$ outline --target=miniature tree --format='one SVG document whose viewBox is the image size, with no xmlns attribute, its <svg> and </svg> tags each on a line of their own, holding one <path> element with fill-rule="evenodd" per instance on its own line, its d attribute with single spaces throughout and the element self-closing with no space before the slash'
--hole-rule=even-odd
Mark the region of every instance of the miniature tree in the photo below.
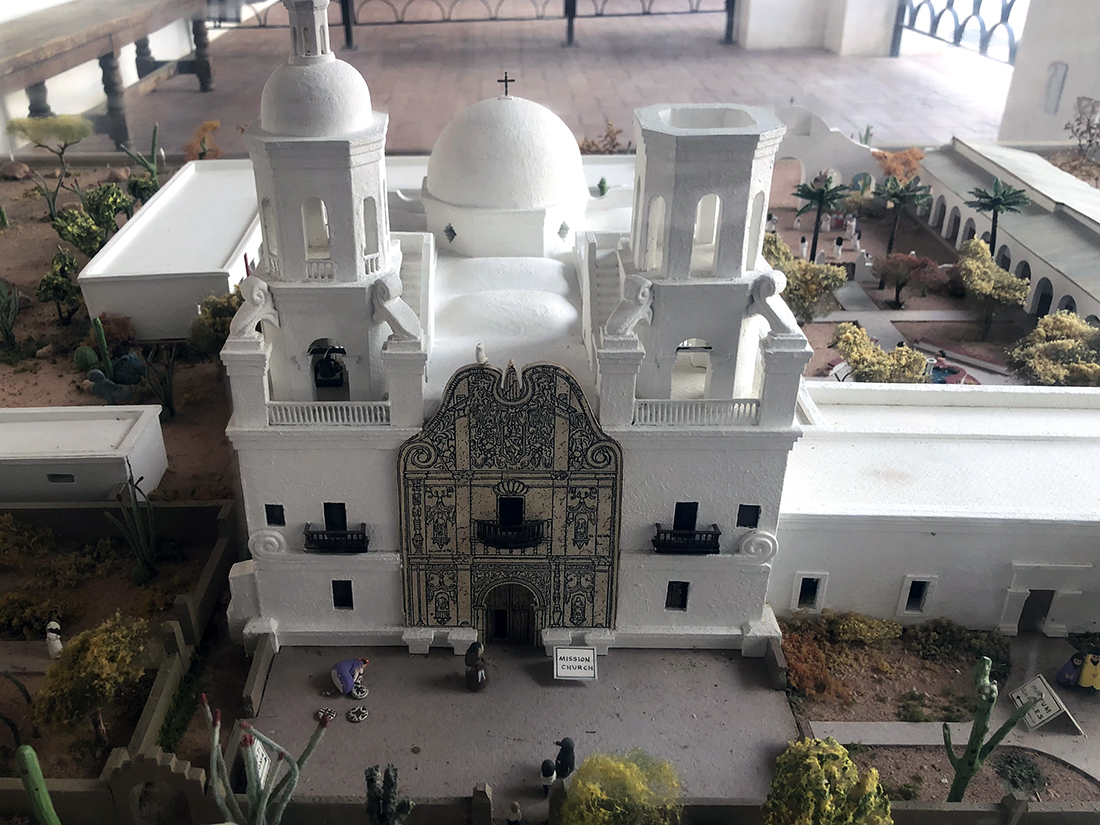
<svg viewBox="0 0 1100 825">
<path fill-rule="evenodd" d="M 862 775 L 844 747 L 829 737 L 825 739 L 807 739 L 790 743 L 785 751 L 776 761 L 775 773 L 768 796 L 762 808 L 762 825 L 892 825 L 893 821 L 888 797 L 881 787 L 876 769 L 869 769 Z"/>
<path fill-rule="evenodd" d="M 1064 127 L 1078 143 L 1077 153 L 1082 159 L 1090 159 L 1100 152 L 1100 101 L 1086 96 L 1080 96 L 1076 98 L 1074 119 L 1067 123 Z"/>
<path fill-rule="evenodd" d="M 60 325 L 69 325 L 73 316 L 81 306 L 80 289 L 72 279 L 78 273 L 78 266 L 75 257 L 59 246 L 58 251 L 51 261 L 50 270 L 43 276 L 36 289 L 36 298 L 43 303 L 54 302 L 57 312 Z"/>
<path fill-rule="evenodd" d="M 681 814 L 680 782 L 672 763 L 654 758 L 641 749 L 634 749 L 624 754 L 592 754 L 579 766 L 567 791 L 562 810 L 562 825 L 669 825 L 679 823 Z"/>
<path fill-rule="evenodd" d="M 901 292 L 911 283 L 921 284 L 926 288 L 934 283 L 946 282 L 946 275 L 942 273 L 935 261 L 930 258 L 912 255 L 892 254 L 885 258 L 876 259 L 873 271 L 879 278 L 883 289 L 888 283 L 894 286 L 895 294 L 894 305 L 899 309 L 902 305 Z"/>
<path fill-rule="evenodd" d="M 597 190 L 601 198 L 606 195 L 610 188 L 607 181 L 606 177 L 601 177 L 597 185 Z"/>
<path fill-rule="evenodd" d="M 214 142 L 212 133 L 220 129 L 220 121 L 206 121 L 196 128 L 191 140 L 184 146 L 183 153 L 184 160 L 188 161 L 220 158 L 224 153 Z"/>
<path fill-rule="evenodd" d="M 228 336 L 232 319 L 244 301 L 238 287 L 233 292 L 220 296 L 208 296 L 199 303 L 199 315 L 192 323 L 190 331 L 190 343 L 199 351 L 208 357 L 217 357 L 225 343 Z"/>
<path fill-rule="evenodd" d="M 975 684 L 977 705 L 968 743 L 962 757 L 956 756 L 952 746 L 949 723 L 943 723 L 943 738 L 948 758 L 955 771 L 955 776 L 946 802 L 961 802 L 971 779 L 979 772 L 988 756 L 1031 709 L 1038 700 L 1033 698 L 1017 708 L 988 741 L 984 741 L 989 727 L 990 716 L 998 697 L 998 685 L 989 679 L 992 662 L 988 657 L 981 657 L 975 669 Z"/>
<path fill-rule="evenodd" d="M 27 139 L 38 148 L 45 149 L 56 156 L 60 165 L 56 184 L 51 188 L 42 175 L 32 170 L 33 183 L 47 203 L 49 217 L 51 221 L 58 217 L 57 199 L 62 187 L 81 195 L 79 187 L 66 185 L 65 181 L 68 173 L 68 162 L 65 155 L 69 148 L 92 134 L 93 124 L 83 117 L 68 115 L 60 115 L 42 118 L 17 118 L 8 122 L 7 134 Z"/>
<path fill-rule="evenodd" d="M 40 767 L 36 752 L 29 745 L 22 745 L 17 748 L 16 755 L 17 768 L 34 817 L 38 825 L 62 825 L 56 813 Z"/>
<path fill-rule="evenodd" d="M 853 323 L 841 323 L 831 346 L 838 350 L 851 369 L 853 379 L 860 383 L 927 383 L 927 359 L 923 354 L 905 345 L 899 345 L 889 352 L 884 351 L 879 345 L 871 341 L 865 329 Z"/>
<path fill-rule="evenodd" d="M 925 157 L 922 149 L 914 147 L 900 152 L 876 151 L 871 153 L 886 175 L 892 175 L 903 183 L 917 175 L 920 169 L 920 161 Z"/>
<path fill-rule="evenodd" d="M 134 479 L 132 469 L 127 458 L 128 477 L 125 487 L 115 497 L 121 506 L 123 518 L 121 521 L 110 513 L 104 513 L 107 519 L 121 532 L 134 553 L 138 565 L 134 572 L 134 581 L 140 584 L 146 582 L 157 575 L 157 542 L 153 504 L 139 486 L 144 477 Z"/>
<path fill-rule="evenodd" d="M 765 233 L 762 254 L 771 267 L 784 273 L 788 284 L 781 294 L 801 325 L 813 320 L 818 302 L 846 282 L 848 276 L 844 268 L 838 266 L 821 264 L 795 259 L 786 243 L 775 233 Z"/>
<path fill-rule="evenodd" d="M 2 205 L 0 205 L 0 231 L 10 228 L 10 222 L 5 207 Z"/>
<path fill-rule="evenodd" d="M 973 199 L 965 202 L 965 205 L 983 213 L 987 212 L 991 213 L 991 226 L 989 242 L 989 248 L 991 255 L 996 253 L 996 247 L 999 215 L 1005 212 L 1019 212 L 1031 203 L 1024 190 L 1003 183 L 996 177 L 990 190 L 976 188 L 969 191 Z"/>
<path fill-rule="evenodd" d="M 1050 386 L 1100 386 L 1100 330 L 1070 311 L 1060 311 L 1039 319 L 1036 328 L 1018 342 L 1009 352 L 1009 364 L 1021 378 L 1031 384 Z"/>
<path fill-rule="evenodd" d="M 175 344 L 153 345 L 145 361 L 147 385 L 162 406 L 161 419 L 173 418 L 177 412 L 174 401 L 174 376 L 177 348 Z"/>
<path fill-rule="evenodd" d="M 983 328 L 981 339 L 987 339 L 997 310 L 1004 306 L 1018 306 L 1023 304 L 1029 291 L 1029 283 L 1012 275 L 994 263 L 988 247 L 976 237 L 965 243 L 954 269 L 966 292 L 966 298 L 982 316 Z"/>
<path fill-rule="evenodd" d="M 365 771 L 367 798 L 366 808 L 370 825 L 401 825 L 411 812 L 415 804 L 407 797 L 398 798 L 397 768 L 393 765 L 388 763 L 383 776 L 379 771 L 379 765 L 372 766 Z"/>
<path fill-rule="evenodd" d="M 324 735 L 329 719 L 325 714 L 319 714 L 317 727 L 299 758 L 293 760 L 282 746 L 253 728 L 246 722 L 242 722 L 241 751 L 245 766 L 247 781 L 247 812 L 242 809 L 231 787 L 230 774 L 220 743 L 221 711 L 211 711 L 205 693 L 200 696 L 204 714 L 211 733 L 209 790 L 226 821 L 240 825 L 279 825 L 299 780 L 301 771 Z M 255 747 L 257 741 L 270 748 L 276 753 L 275 762 L 269 769 L 266 780 L 261 782 Z M 285 766 L 288 770 L 276 784 L 280 766 Z"/>
<path fill-rule="evenodd" d="M 919 176 L 913 177 L 903 183 L 894 175 L 889 175 L 882 184 L 875 186 L 874 193 L 876 197 L 880 198 L 893 208 L 894 214 L 886 252 L 887 256 L 892 254 L 902 211 L 907 206 L 918 207 L 929 202 L 931 198 L 931 186 L 921 186 Z M 883 289 L 886 285 L 881 281 L 878 289 Z"/>
<path fill-rule="evenodd" d="M 832 179 L 831 175 L 821 174 L 810 184 L 801 183 L 792 195 L 807 202 L 797 211 L 796 216 L 816 210 L 813 228 L 812 240 L 809 259 L 812 261 L 816 260 L 818 242 L 819 238 L 821 216 L 825 210 L 834 208 L 845 198 L 849 191 L 848 187 L 844 185 L 832 186 Z"/>
<path fill-rule="evenodd" d="M 60 212 L 52 223 L 60 238 L 72 244 L 88 258 L 94 257 L 118 229 L 116 217 L 120 214 L 133 215 L 134 198 L 123 192 L 115 183 L 106 183 L 84 193 L 85 210 L 67 209 Z"/>
<path fill-rule="evenodd" d="M 64 647 L 59 658 L 47 671 L 33 708 L 33 719 L 57 727 L 70 727 L 82 718 L 91 717 L 97 741 L 105 747 L 110 741 L 102 713 L 104 706 L 135 686 L 145 671 L 140 659 L 149 635 L 147 622 L 142 619 L 124 618 L 117 613 L 94 628 L 75 635 Z"/>
<path fill-rule="evenodd" d="M 14 327 L 19 311 L 19 294 L 13 283 L 0 278 L 0 341 L 6 349 L 13 350 L 16 346 L 16 341 L 14 333 Z"/>
<path fill-rule="evenodd" d="M 152 131 L 151 148 L 148 156 L 122 145 L 122 149 L 130 158 L 147 172 L 146 176 L 140 177 L 132 176 L 127 182 L 127 190 L 132 197 L 144 203 L 159 189 L 159 175 L 157 153 L 157 141 L 159 124 L 154 124 Z"/>
</svg>

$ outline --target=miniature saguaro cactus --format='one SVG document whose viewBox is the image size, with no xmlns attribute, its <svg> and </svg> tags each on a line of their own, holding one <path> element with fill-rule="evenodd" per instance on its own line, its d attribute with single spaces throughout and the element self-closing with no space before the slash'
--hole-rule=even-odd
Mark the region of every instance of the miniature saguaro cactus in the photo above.
<svg viewBox="0 0 1100 825">
<path fill-rule="evenodd" d="M 243 811 L 231 787 L 229 771 L 220 744 L 221 711 L 211 712 L 206 695 L 202 693 L 201 698 L 204 712 L 211 735 L 211 775 L 210 788 L 215 801 L 227 822 L 237 825 L 278 825 L 295 790 L 302 769 L 322 738 L 329 720 L 323 713 L 319 718 L 317 727 L 299 758 L 293 760 L 283 747 L 245 723 L 240 726 L 246 731 L 241 739 L 241 751 L 245 766 L 247 781 L 247 812 Z M 275 751 L 275 762 L 268 771 L 265 779 L 261 781 L 255 748 L 256 741 Z M 280 765 L 287 765 L 287 773 L 276 783 Z"/>
<path fill-rule="evenodd" d="M 367 813 L 371 825 L 399 825 L 409 816 L 415 804 L 407 797 L 398 799 L 397 788 L 397 770 L 393 764 L 388 764 L 384 772 L 384 776 L 380 776 L 378 764 L 365 770 L 365 777 L 367 789 Z"/>
<path fill-rule="evenodd" d="M 29 745 L 21 745 L 16 752 L 16 759 L 18 771 L 31 806 L 32 812 L 36 821 L 40 825 L 62 825 L 54 809 L 50 795 L 45 783 L 36 753 Z"/>
<path fill-rule="evenodd" d="M 970 781 L 980 770 L 990 754 L 1013 728 L 1031 709 L 1037 700 L 1029 700 L 1016 710 L 988 741 L 982 744 L 989 727 L 990 716 L 998 696 L 998 685 L 990 681 L 991 659 L 982 656 L 975 669 L 975 683 L 977 698 L 977 705 L 968 743 L 962 757 L 957 757 L 953 751 L 949 723 L 943 723 L 943 736 L 948 758 L 955 771 L 955 776 L 947 800 L 949 802 L 961 802 Z"/>
</svg>

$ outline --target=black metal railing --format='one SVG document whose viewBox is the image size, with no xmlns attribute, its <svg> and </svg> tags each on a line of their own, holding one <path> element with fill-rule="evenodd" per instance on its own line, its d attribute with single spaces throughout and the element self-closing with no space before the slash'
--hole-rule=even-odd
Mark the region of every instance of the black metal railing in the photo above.
<svg viewBox="0 0 1100 825">
<path fill-rule="evenodd" d="M 504 549 L 513 549 L 535 547 L 544 540 L 546 520 L 524 521 L 517 525 L 511 526 L 500 525 L 499 521 L 475 519 L 478 540 L 488 546 Z"/>
<path fill-rule="evenodd" d="M 304 530 L 305 540 L 305 548 L 306 552 L 343 554 L 358 553 L 364 553 L 368 551 L 369 540 L 366 531 L 366 523 L 361 523 L 357 529 L 338 530 L 316 529 L 308 522 Z"/>
<path fill-rule="evenodd" d="M 709 530 L 679 530 L 662 528 L 661 524 L 657 522 L 655 535 L 652 541 L 654 549 L 657 553 L 686 554 L 714 554 L 719 552 L 719 540 L 721 532 L 717 525 L 713 524 Z"/>
</svg>

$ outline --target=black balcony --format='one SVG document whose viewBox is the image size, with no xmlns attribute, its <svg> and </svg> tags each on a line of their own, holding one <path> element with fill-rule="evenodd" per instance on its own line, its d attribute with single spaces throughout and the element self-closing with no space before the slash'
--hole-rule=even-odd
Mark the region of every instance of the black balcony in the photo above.
<svg viewBox="0 0 1100 825">
<path fill-rule="evenodd" d="M 711 530 L 679 530 L 662 528 L 661 524 L 657 522 L 655 536 L 652 541 L 654 549 L 657 553 L 678 554 L 717 554 L 719 550 L 719 540 L 721 532 L 716 524 L 711 525 Z"/>
<path fill-rule="evenodd" d="M 514 549 L 535 547 L 544 540 L 546 520 L 524 521 L 508 526 L 502 525 L 499 521 L 475 519 L 478 540 L 487 546 L 503 549 Z"/>
<path fill-rule="evenodd" d="M 315 529 L 311 524 L 307 524 L 304 531 L 306 552 L 336 554 L 345 554 L 364 553 L 368 551 L 368 540 L 365 523 L 361 523 L 357 529 L 337 530 Z"/>
</svg>

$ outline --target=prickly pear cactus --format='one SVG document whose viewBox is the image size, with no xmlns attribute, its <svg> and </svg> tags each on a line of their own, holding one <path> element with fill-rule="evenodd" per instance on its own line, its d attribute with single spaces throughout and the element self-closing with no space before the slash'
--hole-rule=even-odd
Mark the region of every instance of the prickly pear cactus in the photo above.
<svg viewBox="0 0 1100 825">
<path fill-rule="evenodd" d="M 388 764 L 382 777 L 377 764 L 364 771 L 367 789 L 367 813 L 371 825 L 399 825 L 408 817 L 415 804 L 406 797 L 399 800 L 397 794 L 397 770 L 394 765 Z"/>
</svg>

